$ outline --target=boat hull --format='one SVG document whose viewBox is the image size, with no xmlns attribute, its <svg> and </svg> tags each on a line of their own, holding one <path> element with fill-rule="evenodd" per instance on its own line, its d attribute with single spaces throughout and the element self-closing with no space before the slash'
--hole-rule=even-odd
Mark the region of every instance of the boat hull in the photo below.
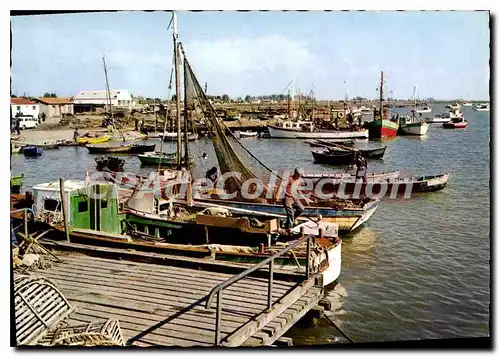
<svg viewBox="0 0 500 357">
<path fill-rule="evenodd" d="M 352 173 L 336 172 L 326 173 L 316 173 L 314 174 L 310 173 L 306 173 L 300 177 L 304 179 L 309 179 L 318 180 L 326 178 L 338 179 L 347 178 L 352 178 L 356 176 Z M 395 178 L 399 178 L 400 172 L 401 171 L 397 170 L 392 172 L 372 173 L 368 173 L 366 178 L 386 179 Z"/>
<path fill-rule="evenodd" d="M 434 117 L 435 118 L 430 118 L 426 120 L 427 123 L 432 124 L 436 124 L 446 123 L 452 120 L 450 119 L 452 118 L 448 118 Z"/>
<path fill-rule="evenodd" d="M 427 134 L 429 128 L 429 124 L 427 123 L 421 122 L 423 123 L 418 123 L 403 125 L 405 126 L 400 126 L 400 133 L 403 135 L 411 135 L 422 136 Z"/>
<path fill-rule="evenodd" d="M 138 157 L 142 165 L 157 165 L 161 163 L 162 166 L 173 166 L 177 165 L 177 160 L 175 156 L 173 155 L 165 155 L 160 157 L 160 155 L 155 155 L 139 154 Z"/>
<path fill-rule="evenodd" d="M 122 153 L 129 152 L 131 147 L 129 146 L 131 145 L 121 145 L 115 146 L 92 144 L 88 144 L 90 145 L 86 145 L 86 147 L 91 154 L 112 153 Z"/>
<path fill-rule="evenodd" d="M 403 197 L 408 194 L 423 192 L 431 192 L 441 190 L 445 188 L 449 178 L 449 174 L 430 176 L 424 177 L 388 179 L 381 179 L 367 178 L 366 184 L 359 180 L 357 181 L 353 178 L 336 180 L 332 179 L 318 180 L 313 183 L 313 190 L 321 192 L 325 195 L 333 195 L 341 197 L 356 195 L 355 198 L 362 197 L 367 197 L 380 199 L 385 198 L 392 198 Z M 321 187 L 317 186 L 321 183 Z"/>
<path fill-rule="evenodd" d="M 42 155 L 43 151 L 39 147 L 35 146 L 26 146 L 28 147 L 24 147 L 23 152 L 24 155 L 27 156 L 32 157 L 36 157 Z"/>
<path fill-rule="evenodd" d="M 389 120 L 375 120 L 367 124 L 370 138 L 379 138 L 394 137 L 397 135 L 399 124 Z"/>
<path fill-rule="evenodd" d="M 272 125 L 267 125 L 271 138 L 294 139 L 341 139 L 364 138 L 368 138 L 368 130 L 348 131 L 318 131 L 308 132 L 282 128 Z"/>
<path fill-rule="evenodd" d="M 450 129 L 457 129 L 466 128 L 468 124 L 467 122 L 463 122 L 459 123 L 448 122 L 443 124 L 443 128 Z"/>
<path fill-rule="evenodd" d="M 338 210 L 327 207 L 306 207 L 302 216 L 311 217 L 315 217 L 322 216 L 323 221 L 331 223 L 336 223 L 339 227 L 339 231 L 344 233 L 353 231 L 360 227 L 371 217 L 378 207 L 379 200 L 372 200 L 359 209 L 352 209 Z M 229 210 L 234 209 L 236 214 L 238 209 L 275 215 L 286 220 L 286 213 L 283 205 L 273 204 L 266 204 L 214 199 L 196 199 L 196 204 L 211 206 L 215 205 Z"/>
<path fill-rule="evenodd" d="M 354 152 L 338 153 L 332 153 L 328 151 L 311 151 L 314 159 L 315 163 L 323 164 L 338 165 L 348 165 L 354 162 Z"/>
<path fill-rule="evenodd" d="M 95 138 L 81 137 L 77 139 L 77 143 L 82 144 L 97 144 L 106 142 L 110 140 L 110 137 L 107 135 L 106 135 L 99 137 Z"/>
</svg>

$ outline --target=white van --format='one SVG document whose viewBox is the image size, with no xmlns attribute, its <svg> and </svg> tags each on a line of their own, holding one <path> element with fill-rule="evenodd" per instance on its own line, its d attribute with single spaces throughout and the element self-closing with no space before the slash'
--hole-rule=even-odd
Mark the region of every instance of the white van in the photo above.
<svg viewBox="0 0 500 357">
<path fill-rule="evenodd" d="M 17 118 L 15 118 L 19 120 L 19 125 L 20 129 L 35 128 L 39 125 L 38 118 L 28 115 L 24 115 Z"/>
</svg>

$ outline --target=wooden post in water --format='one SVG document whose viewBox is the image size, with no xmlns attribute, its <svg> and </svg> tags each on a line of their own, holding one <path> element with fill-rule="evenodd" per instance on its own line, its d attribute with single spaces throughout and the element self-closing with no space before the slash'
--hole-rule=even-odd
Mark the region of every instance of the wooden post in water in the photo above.
<svg viewBox="0 0 500 357">
<path fill-rule="evenodd" d="M 62 208 L 64 225 L 65 229 L 66 238 L 67 242 L 70 242 L 70 235 L 68 222 L 66 214 L 67 207 L 64 192 L 64 179 L 62 178 L 61 177 L 59 181 L 60 185 L 60 191 Z"/>
</svg>

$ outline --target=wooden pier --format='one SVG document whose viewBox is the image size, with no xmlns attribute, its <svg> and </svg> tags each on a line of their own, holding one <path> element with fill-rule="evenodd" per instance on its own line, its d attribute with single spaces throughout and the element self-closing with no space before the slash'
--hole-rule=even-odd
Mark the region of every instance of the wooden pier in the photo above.
<svg viewBox="0 0 500 357">
<path fill-rule="evenodd" d="M 273 273 L 274 258 L 286 253 L 285 249 L 270 260 L 246 270 L 240 267 L 238 276 L 222 272 L 220 264 L 214 269 L 208 269 L 209 265 L 197 264 L 196 258 L 184 258 L 180 267 L 171 259 L 162 264 L 158 264 L 105 257 L 101 254 L 96 254 L 96 250 L 103 250 L 109 256 L 112 248 L 89 248 L 89 254 L 82 254 L 86 247 L 75 245 L 73 249 L 68 249 L 74 243 L 64 243 L 66 249 L 53 251 L 62 261 L 48 269 L 35 271 L 36 275 L 52 280 L 76 310 L 68 319 L 69 326 L 92 322 L 100 323 L 115 317 L 119 322 L 126 345 L 137 346 L 176 346 L 183 347 L 220 345 L 231 347 L 272 345 L 297 321 L 318 304 L 323 295 L 323 288 L 314 284 L 315 276 L 307 270 L 306 275 L 285 280 L 282 275 Z M 192 259 L 192 265 L 186 265 L 185 259 Z M 237 267 L 233 266 L 226 271 L 234 272 Z M 250 275 L 253 271 L 260 274 L 256 276 Z"/>
</svg>

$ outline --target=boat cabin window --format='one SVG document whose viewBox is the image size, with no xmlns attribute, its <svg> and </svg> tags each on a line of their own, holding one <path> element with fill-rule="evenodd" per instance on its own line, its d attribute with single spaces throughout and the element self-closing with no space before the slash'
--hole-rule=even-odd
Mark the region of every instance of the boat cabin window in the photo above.
<svg viewBox="0 0 500 357">
<path fill-rule="evenodd" d="M 87 201 L 83 201 L 78 203 L 78 213 L 87 212 L 88 210 L 88 203 Z"/>
<path fill-rule="evenodd" d="M 107 208 L 108 206 L 108 201 L 106 199 L 102 199 L 101 202 L 101 208 Z"/>
<path fill-rule="evenodd" d="M 55 199 L 47 198 L 44 201 L 44 209 L 50 211 L 56 211 L 56 210 L 60 205 L 60 201 Z"/>
</svg>

